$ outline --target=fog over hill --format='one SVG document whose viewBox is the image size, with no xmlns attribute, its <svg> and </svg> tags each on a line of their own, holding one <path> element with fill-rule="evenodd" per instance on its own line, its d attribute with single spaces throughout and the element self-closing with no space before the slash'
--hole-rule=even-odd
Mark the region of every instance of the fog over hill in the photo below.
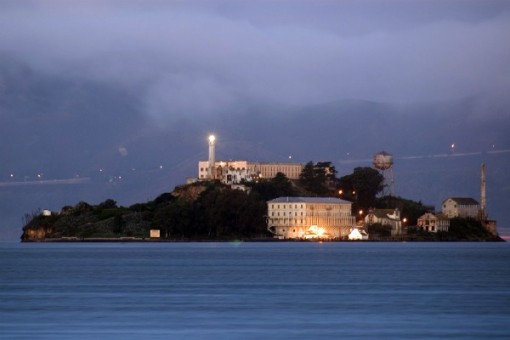
<svg viewBox="0 0 510 340">
<path fill-rule="evenodd" d="M 355 166 L 371 166 L 371 155 L 384 149 L 395 156 L 394 174 L 397 194 L 439 207 L 441 200 L 449 196 L 470 196 L 479 200 L 480 164 L 486 161 L 489 215 L 497 220 L 500 227 L 510 227 L 510 214 L 506 208 L 510 203 L 510 122 L 502 104 L 491 102 L 487 96 L 471 96 L 457 100 L 415 103 L 399 103 L 356 100 L 341 100 L 319 104 L 293 105 L 250 99 L 230 105 L 228 111 L 213 115 L 183 115 L 164 122 L 156 121 L 147 117 L 142 100 L 135 93 L 111 83 L 43 73 L 3 53 L 0 67 L 0 240 L 14 240 L 20 236 L 23 215 L 39 209 L 57 210 L 66 205 L 73 205 L 82 200 L 96 204 L 110 197 L 123 205 L 150 200 L 184 182 L 186 177 L 194 177 L 197 173 L 197 161 L 207 159 L 207 134 L 213 131 L 218 136 L 217 159 L 244 159 L 252 161 L 290 161 L 300 162 L 329 160 L 335 164 L 340 176 L 350 173 Z"/>
</svg>

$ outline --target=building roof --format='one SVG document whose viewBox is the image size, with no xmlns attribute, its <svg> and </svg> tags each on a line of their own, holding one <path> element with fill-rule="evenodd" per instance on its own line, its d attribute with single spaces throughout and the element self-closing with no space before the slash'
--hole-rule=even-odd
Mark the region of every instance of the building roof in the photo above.
<svg viewBox="0 0 510 340">
<path fill-rule="evenodd" d="M 451 197 L 445 200 L 445 201 L 449 199 L 450 199 L 456 202 L 457 204 L 462 205 L 479 205 L 479 203 L 475 200 L 473 198 L 459 197 Z"/>
<path fill-rule="evenodd" d="M 267 202 L 274 203 L 325 203 L 346 204 L 351 204 L 352 202 L 344 200 L 338 198 L 328 197 L 279 197 L 269 201 Z"/>
<path fill-rule="evenodd" d="M 428 212 L 419 217 L 418 220 L 422 219 L 426 219 L 429 218 L 429 219 L 433 217 L 439 220 L 449 220 L 448 216 L 445 215 L 441 213 L 436 214 Z"/>
<path fill-rule="evenodd" d="M 369 211 L 369 214 L 373 214 L 375 216 L 379 218 L 388 218 L 387 214 L 388 215 L 392 215 L 395 211 L 395 209 L 373 209 Z"/>
</svg>

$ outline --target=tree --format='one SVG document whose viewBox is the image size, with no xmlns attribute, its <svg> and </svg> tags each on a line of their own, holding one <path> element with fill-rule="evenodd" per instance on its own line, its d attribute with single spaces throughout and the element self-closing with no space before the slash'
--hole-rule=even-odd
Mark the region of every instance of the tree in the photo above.
<svg viewBox="0 0 510 340">
<path fill-rule="evenodd" d="M 193 217 L 192 209 L 189 203 L 183 200 L 175 200 L 174 202 L 169 202 L 165 205 L 158 208 L 155 213 L 152 221 L 154 226 L 159 229 L 162 229 L 164 238 L 179 238 L 188 237 L 189 232 L 192 228 L 192 215 Z"/>
<path fill-rule="evenodd" d="M 313 194 L 322 196 L 330 194 L 334 188 L 331 184 L 336 182 L 336 178 L 335 176 L 336 172 L 335 168 L 331 164 L 331 162 L 319 162 L 315 164 L 310 161 L 304 166 L 299 178 L 299 182 L 304 189 Z"/>
<path fill-rule="evenodd" d="M 279 197 L 290 196 L 295 196 L 295 191 L 290 180 L 283 173 L 279 172 L 273 178 L 265 180 L 261 180 L 257 182 L 250 182 L 246 184 L 252 188 L 252 192 L 256 193 L 260 198 L 261 200 L 266 201 Z"/>
<path fill-rule="evenodd" d="M 383 188 L 384 177 L 376 170 L 369 167 L 356 167 L 352 174 L 341 177 L 338 182 L 339 188 L 342 192 L 341 197 L 345 198 L 354 202 L 353 207 L 354 210 L 363 209 L 365 210 L 375 206 L 376 196 Z"/>
</svg>

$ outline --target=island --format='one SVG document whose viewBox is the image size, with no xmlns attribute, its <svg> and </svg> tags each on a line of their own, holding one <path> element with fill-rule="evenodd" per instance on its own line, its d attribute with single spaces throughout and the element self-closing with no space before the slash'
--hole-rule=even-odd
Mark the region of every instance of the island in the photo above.
<svg viewBox="0 0 510 340">
<path fill-rule="evenodd" d="M 306 237 L 276 237 L 270 225 L 271 218 L 268 214 L 268 202 L 281 197 L 329 197 L 349 202 L 353 224 L 350 228 L 353 233 L 367 235 L 353 240 L 377 241 L 504 241 L 484 225 L 483 220 L 470 217 L 455 217 L 448 220 L 448 228 L 430 229 L 422 223 L 423 217 L 434 213 L 434 208 L 412 200 L 390 195 L 382 195 L 384 179 L 378 171 L 367 167 L 356 167 L 352 174 L 336 179 L 336 171 L 330 162 L 309 163 L 303 167 L 298 179 L 290 179 L 283 173 L 279 172 L 272 178 L 245 181 L 237 185 L 229 185 L 217 179 L 198 180 L 175 188 L 172 192 L 164 193 L 153 200 L 125 207 L 117 205 L 116 201 L 109 199 L 96 205 L 80 202 L 73 206 L 64 206 L 57 212 L 47 210 L 37 211 L 26 215 L 21 238 L 21 242 L 36 242 L 119 241 L 123 242 L 202 241 L 317 241 L 348 241 L 353 239 L 344 234 Z M 384 219 L 374 219 L 380 211 L 391 211 L 387 214 L 390 220 L 396 216 L 392 211 L 398 212 L 398 233 L 391 223 L 384 223 Z"/>
</svg>

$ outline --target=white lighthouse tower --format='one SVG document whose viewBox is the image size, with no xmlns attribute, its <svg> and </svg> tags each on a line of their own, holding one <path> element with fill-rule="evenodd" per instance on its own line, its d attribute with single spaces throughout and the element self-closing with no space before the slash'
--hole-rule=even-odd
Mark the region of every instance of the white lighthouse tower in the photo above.
<svg viewBox="0 0 510 340">
<path fill-rule="evenodd" d="M 215 175 L 215 141 L 216 139 L 214 135 L 210 135 L 208 138 L 209 145 L 209 149 L 208 170 L 208 177 L 210 180 L 214 180 L 216 176 Z"/>
</svg>

